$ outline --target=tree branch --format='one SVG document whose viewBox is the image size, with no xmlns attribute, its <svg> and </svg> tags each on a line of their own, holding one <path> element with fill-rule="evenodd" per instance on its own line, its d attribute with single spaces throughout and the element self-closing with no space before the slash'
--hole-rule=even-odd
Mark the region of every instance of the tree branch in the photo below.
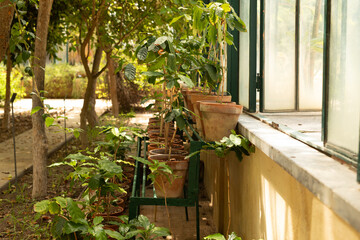
<svg viewBox="0 0 360 240">
<path fill-rule="evenodd" d="M 92 76 L 95 78 L 96 78 L 100 76 L 106 69 L 108 65 L 108 61 L 105 66 L 97 73 Z"/>
</svg>

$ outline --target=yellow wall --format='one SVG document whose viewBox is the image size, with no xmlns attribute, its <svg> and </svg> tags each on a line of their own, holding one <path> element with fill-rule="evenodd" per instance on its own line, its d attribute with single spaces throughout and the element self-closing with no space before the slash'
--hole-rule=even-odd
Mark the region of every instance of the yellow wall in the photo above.
<svg viewBox="0 0 360 240">
<path fill-rule="evenodd" d="M 244 158 L 242 162 L 238 161 L 234 154 L 228 157 L 230 178 L 230 201 L 231 217 L 230 232 L 234 231 L 245 240 L 259 239 L 278 240 L 302 239 L 307 240 L 319 240 L 324 239 L 329 240 L 342 239 L 347 240 L 360 239 L 360 233 L 355 230 L 318 199 L 283 169 L 257 148 L 256 153 Z M 225 233 L 227 228 L 228 210 L 227 193 L 226 160 L 220 160 L 212 153 L 203 152 L 201 157 L 205 164 L 204 182 L 209 196 L 212 201 L 214 209 L 213 216 L 219 232 Z"/>
</svg>

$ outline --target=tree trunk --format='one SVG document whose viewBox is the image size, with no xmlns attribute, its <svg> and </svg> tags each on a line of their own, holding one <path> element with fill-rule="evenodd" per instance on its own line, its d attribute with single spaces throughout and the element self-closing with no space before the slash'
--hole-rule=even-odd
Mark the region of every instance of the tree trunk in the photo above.
<svg viewBox="0 0 360 240">
<path fill-rule="evenodd" d="M 39 94 L 32 96 L 33 108 L 39 106 L 43 107 L 43 103 L 39 97 L 42 93 L 40 91 L 44 90 L 45 71 L 46 59 L 46 52 L 48 29 L 50 18 L 50 16 L 53 0 L 41 0 L 39 3 L 39 7 L 37 21 L 35 45 L 34 60 L 34 70 L 33 91 Z M 33 127 L 33 186 L 32 195 L 33 199 L 45 196 L 47 192 L 47 150 L 48 150 L 46 133 L 45 132 L 45 124 L 42 116 L 44 112 L 43 109 L 32 115 Z"/>
<path fill-rule="evenodd" d="M 3 118 L 2 127 L 4 129 L 8 129 L 10 126 L 9 121 L 10 123 L 10 97 L 11 91 L 10 87 L 11 79 L 12 66 L 11 55 L 10 51 L 8 48 L 7 55 L 6 74 L 6 90 L 5 99 L 4 114 Z"/>
<path fill-rule="evenodd" d="M 114 116 L 118 116 L 119 114 L 119 107 L 117 93 L 117 88 L 116 81 L 114 60 L 111 57 L 111 52 L 107 53 L 108 70 L 109 80 L 109 85 L 111 98 L 112 104 L 112 112 Z"/>
<path fill-rule="evenodd" d="M 95 95 L 97 75 L 100 65 L 103 48 L 102 47 L 98 47 L 95 52 L 92 71 L 87 74 L 88 82 L 84 98 L 84 103 L 80 115 L 80 128 L 83 130 L 80 137 L 83 146 L 86 146 L 88 144 L 87 133 L 87 121 L 92 129 L 98 122 L 98 118 L 95 109 L 96 96 Z M 84 58 L 85 54 L 84 52 L 81 53 L 83 65 L 88 64 L 86 58 Z M 84 47 L 80 49 L 85 49 Z"/>
<path fill-rule="evenodd" d="M 8 47 L 9 42 L 10 30 L 14 12 L 14 9 L 10 0 L 7 0 L 0 2 L 0 17 L 1 21 L 0 28 L 0 62 L 2 61 L 4 57 Z"/>
</svg>

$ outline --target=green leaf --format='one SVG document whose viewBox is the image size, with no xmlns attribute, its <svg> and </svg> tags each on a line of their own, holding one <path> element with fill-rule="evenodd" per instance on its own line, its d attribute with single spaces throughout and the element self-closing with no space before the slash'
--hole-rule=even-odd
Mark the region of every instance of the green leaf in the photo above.
<svg viewBox="0 0 360 240">
<path fill-rule="evenodd" d="M 241 238 L 237 236 L 233 231 L 228 237 L 228 240 L 241 240 Z"/>
<path fill-rule="evenodd" d="M 180 15 L 180 16 L 173 18 L 171 22 L 168 24 L 171 25 L 173 24 L 182 18 L 183 16 L 184 18 L 184 15 Z"/>
<path fill-rule="evenodd" d="M 165 54 L 157 58 L 153 61 L 149 63 L 149 65 L 148 70 L 151 71 L 162 70 L 164 65 L 165 65 Z"/>
<path fill-rule="evenodd" d="M 160 77 L 164 76 L 164 74 L 160 72 L 157 72 L 149 71 L 147 72 L 143 72 L 140 74 L 150 77 Z"/>
<path fill-rule="evenodd" d="M 143 61 L 147 58 L 148 52 L 148 50 L 146 46 L 143 47 L 139 50 L 137 54 L 137 58 L 142 61 Z"/>
<path fill-rule="evenodd" d="M 101 223 L 104 219 L 103 217 L 99 216 L 98 216 L 94 218 L 93 223 L 95 225 L 97 225 Z"/>
<path fill-rule="evenodd" d="M 53 124 L 55 119 L 51 117 L 46 117 L 45 122 L 46 127 L 49 127 L 53 125 L 51 124 Z"/>
<path fill-rule="evenodd" d="M 210 64 L 205 64 L 204 67 L 205 69 L 208 73 L 210 77 L 213 81 L 217 81 L 218 77 L 217 71 L 216 67 Z"/>
<path fill-rule="evenodd" d="M 224 236 L 222 234 L 218 233 L 214 234 L 204 237 L 206 238 L 203 239 L 218 240 L 226 240 Z"/>
<path fill-rule="evenodd" d="M 224 11 L 225 12 L 230 12 L 231 11 L 231 7 L 230 4 L 226 3 L 225 3 L 221 5 L 221 7 Z"/>
<path fill-rule="evenodd" d="M 54 198 L 56 202 L 60 205 L 61 208 L 65 208 L 67 205 L 66 199 L 62 197 L 56 197 Z"/>
<path fill-rule="evenodd" d="M 186 122 L 183 116 L 178 116 L 180 117 L 176 117 L 175 119 L 177 123 L 177 125 L 180 130 L 184 130 L 186 127 Z"/>
<path fill-rule="evenodd" d="M 76 129 L 74 129 L 73 133 L 75 138 L 79 138 L 80 134 L 80 132 Z"/>
<path fill-rule="evenodd" d="M 170 39 L 166 36 L 162 36 L 162 37 L 157 38 L 155 42 L 154 41 L 154 45 L 160 45 L 164 43 L 166 43 L 164 42 Z"/>
<path fill-rule="evenodd" d="M 49 208 L 50 201 L 48 200 L 42 200 L 44 201 L 37 202 L 34 206 L 34 211 L 36 212 L 40 212 L 38 213 L 44 214 L 48 212 Z"/>
<path fill-rule="evenodd" d="M 124 69 L 124 74 L 126 78 L 126 79 L 130 80 L 134 80 L 136 76 L 136 69 L 134 65 L 130 63 L 126 65 Z"/>
<path fill-rule="evenodd" d="M 32 107 L 31 114 L 32 115 L 37 112 L 41 109 L 43 109 L 43 107 L 39 106 L 35 106 L 33 109 Z"/>
<path fill-rule="evenodd" d="M 55 214 L 53 221 L 52 227 L 51 228 L 51 232 L 54 238 L 59 239 L 63 232 L 64 227 L 67 222 L 63 217 L 57 216 Z"/>
<path fill-rule="evenodd" d="M 88 232 L 88 228 L 87 224 L 84 224 L 72 222 L 66 222 L 65 226 L 64 227 L 64 232 L 67 234 L 69 234 L 77 232 L 84 232 L 84 233 Z"/>
<path fill-rule="evenodd" d="M 170 234 L 170 233 L 169 229 L 162 227 L 154 227 L 151 232 L 153 232 L 151 233 L 158 237 L 162 237 L 169 236 Z"/>
<path fill-rule="evenodd" d="M 211 25 L 209 27 L 207 38 L 210 43 L 214 45 L 216 44 L 217 38 L 217 28 L 215 26 Z"/>
<path fill-rule="evenodd" d="M 123 236 L 118 232 L 110 230 L 105 230 L 105 233 L 112 238 L 119 240 L 129 239 L 130 238 L 126 238 Z"/>
<path fill-rule="evenodd" d="M 167 63 L 170 70 L 175 71 L 176 71 L 176 58 L 175 54 L 170 53 L 168 56 L 168 60 Z"/>
<path fill-rule="evenodd" d="M 194 87 L 195 86 L 191 79 L 187 77 L 182 75 L 178 75 L 178 76 L 182 82 L 183 82 L 190 88 Z"/>
<path fill-rule="evenodd" d="M 49 210 L 50 214 L 58 214 L 60 211 L 60 207 L 56 202 L 52 201 L 49 205 Z"/>
<path fill-rule="evenodd" d="M 88 156 L 84 155 L 81 153 L 77 153 L 75 154 L 70 154 L 66 157 L 64 158 L 66 159 L 81 160 L 90 160 L 92 159 Z"/>
<path fill-rule="evenodd" d="M 93 176 L 89 179 L 88 187 L 93 190 L 94 190 L 98 189 L 100 185 L 101 175 L 98 174 Z"/>
<path fill-rule="evenodd" d="M 78 206 L 77 203 L 70 198 L 67 198 L 67 209 L 72 219 L 75 223 L 80 223 L 84 221 L 85 219 L 85 215 Z"/>
</svg>

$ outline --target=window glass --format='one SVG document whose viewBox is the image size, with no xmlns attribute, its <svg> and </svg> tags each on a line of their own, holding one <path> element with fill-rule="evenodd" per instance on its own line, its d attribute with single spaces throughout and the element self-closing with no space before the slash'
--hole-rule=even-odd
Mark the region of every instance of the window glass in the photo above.
<svg viewBox="0 0 360 240">
<path fill-rule="evenodd" d="M 324 13 L 324 0 L 302 0 L 300 3 L 300 30 L 299 53 L 299 106 L 300 110 L 320 110 L 322 107 L 322 94 L 323 72 L 323 45 Z"/>
<path fill-rule="evenodd" d="M 239 103 L 245 107 L 249 109 L 249 35 L 249 29 L 248 32 L 240 32 L 239 39 L 239 96 Z M 249 22 L 250 4 L 250 0 L 240 0 L 240 13 L 239 15 L 246 25 L 249 28 Z"/>
<path fill-rule="evenodd" d="M 295 82 L 295 20 L 296 0 L 265 0 L 265 59 L 264 90 L 265 98 L 264 105 L 265 111 L 270 110 L 274 111 L 279 110 L 294 110 L 295 106 L 295 93 L 296 89 Z"/>
<path fill-rule="evenodd" d="M 357 153 L 359 148 L 359 126 L 360 104 L 360 82 L 359 78 L 360 74 L 360 43 L 359 45 L 360 33 L 359 29 L 360 23 L 360 0 L 333 0 L 331 6 L 330 46 L 329 61 L 329 91 L 328 114 L 328 128 L 327 143 L 344 148 L 352 152 Z"/>
</svg>

